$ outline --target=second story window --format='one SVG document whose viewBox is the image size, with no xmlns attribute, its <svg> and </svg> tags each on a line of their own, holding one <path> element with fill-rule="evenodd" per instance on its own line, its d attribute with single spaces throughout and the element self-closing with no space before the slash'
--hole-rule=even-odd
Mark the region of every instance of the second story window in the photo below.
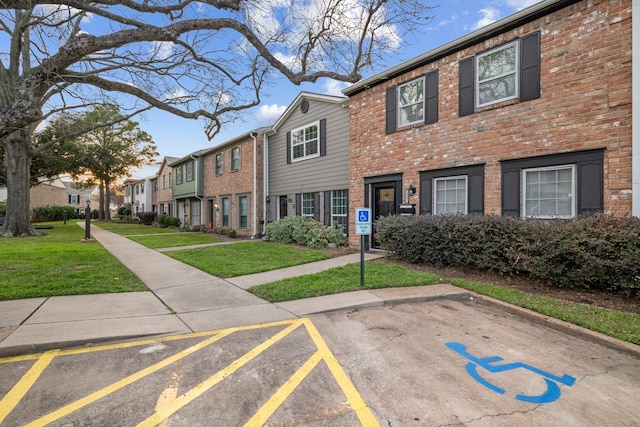
<svg viewBox="0 0 640 427">
<path fill-rule="evenodd" d="M 193 175 L 194 169 L 194 163 L 195 162 L 191 161 L 186 164 L 186 182 L 193 181 L 194 177 Z"/>
<path fill-rule="evenodd" d="M 217 154 L 215 157 L 215 174 L 218 175 L 222 175 L 224 171 L 224 158 L 223 154 Z"/>
<path fill-rule="evenodd" d="M 424 92 L 424 78 L 420 78 L 404 84 L 398 87 L 398 126 L 404 126 L 424 121 L 424 103 L 425 99 Z"/>
<path fill-rule="evenodd" d="M 180 166 L 175 169 L 175 181 L 176 185 L 178 185 L 182 184 L 183 181 L 182 166 Z"/>
<path fill-rule="evenodd" d="M 230 154 L 231 161 L 230 168 L 231 171 L 236 171 L 240 169 L 241 161 L 241 152 L 240 147 L 236 147 L 231 149 Z"/>
<path fill-rule="evenodd" d="M 518 42 L 512 42 L 497 49 L 478 55 L 476 59 L 477 63 L 477 88 L 476 92 L 477 96 L 476 104 L 479 107 L 515 98 L 518 96 Z"/>
<path fill-rule="evenodd" d="M 172 188 L 172 174 L 171 171 L 168 175 L 169 187 Z"/>
<path fill-rule="evenodd" d="M 302 128 L 297 129 L 291 132 L 291 146 L 292 160 L 294 161 L 306 158 L 315 157 L 319 156 L 319 126 L 317 122 L 315 124 Z"/>
</svg>

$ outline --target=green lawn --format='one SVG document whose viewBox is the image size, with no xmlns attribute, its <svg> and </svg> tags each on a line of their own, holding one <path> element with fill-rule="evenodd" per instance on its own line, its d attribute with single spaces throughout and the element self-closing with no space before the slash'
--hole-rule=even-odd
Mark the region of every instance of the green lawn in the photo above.
<svg viewBox="0 0 640 427">
<path fill-rule="evenodd" d="M 200 244 L 217 243 L 222 241 L 214 235 L 201 233 L 170 233 L 172 234 L 150 235 L 133 235 L 127 236 L 129 239 L 139 243 L 149 248 L 153 249 L 184 246 Z"/>
<path fill-rule="evenodd" d="M 227 245 L 167 252 L 167 255 L 221 278 L 233 277 L 262 272 L 331 258 L 331 256 L 322 251 L 301 248 L 288 245 L 258 241 L 247 241 Z"/>
<path fill-rule="evenodd" d="M 5 300 L 63 295 L 90 294 L 149 290 L 144 284 L 112 255 L 97 242 L 83 243 L 84 230 L 74 223 L 54 222 L 47 225 L 53 225 L 52 229 L 42 230 L 46 235 L 39 237 L 0 239 L 0 300 Z"/>
<path fill-rule="evenodd" d="M 97 221 L 92 223 L 101 228 L 118 234 L 124 236 L 155 234 L 179 233 L 176 229 L 162 228 L 146 225 L 122 223 L 117 221 Z"/>
</svg>

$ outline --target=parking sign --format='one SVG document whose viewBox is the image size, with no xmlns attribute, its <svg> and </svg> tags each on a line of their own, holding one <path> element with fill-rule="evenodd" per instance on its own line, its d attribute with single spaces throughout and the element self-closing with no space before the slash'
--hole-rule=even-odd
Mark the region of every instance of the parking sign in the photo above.
<svg viewBox="0 0 640 427">
<path fill-rule="evenodd" d="M 356 208 L 356 235 L 372 235 L 372 227 L 371 208 Z"/>
</svg>

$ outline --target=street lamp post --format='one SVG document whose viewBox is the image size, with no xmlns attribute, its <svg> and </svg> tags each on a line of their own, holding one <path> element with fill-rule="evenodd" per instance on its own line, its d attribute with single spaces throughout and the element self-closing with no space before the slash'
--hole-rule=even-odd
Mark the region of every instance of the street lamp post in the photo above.
<svg viewBox="0 0 640 427">
<path fill-rule="evenodd" d="M 87 203 L 85 209 L 85 240 L 90 240 L 90 221 L 91 217 L 90 208 L 90 199 L 87 199 Z"/>
</svg>

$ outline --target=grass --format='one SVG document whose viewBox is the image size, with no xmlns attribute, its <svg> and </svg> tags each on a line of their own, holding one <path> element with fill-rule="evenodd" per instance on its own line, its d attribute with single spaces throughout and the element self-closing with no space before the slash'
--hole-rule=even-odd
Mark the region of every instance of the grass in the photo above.
<svg viewBox="0 0 640 427">
<path fill-rule="evenodd" d="M 153 226 L 137 224 L 121 223 L 117 221 L 102 221 L 93 223 L 97 226 L 101 228 L 123 236 L 143 235 L 154 234 L 170 234 L 168 233 L 178 234 L 179 232 L 175 229 L 153 227 Z"/>
<path fill-rule="evenodd" d="M 364 286 L 360 286 L 360 263 L 352 264 L 331 269 L 321 273 L 285 279 L 272 283 L 253 287 L 248 290 L 257 296 L 272 302 L 279 302 L 366 289 L 375 289 L 393 287 L 402 287 L 434 284 L 440 282 L 440 278 L 436 275 L 407 269 L 403 267 L 379 262 L 367 262 L 365 266 Z"/>
<path fill-rule="evenodd" d="M 179 233 L 175 234 L 148 235 L 135 235 L 127 236 L 128 238 L 149 248 L 153 249 L 186 246 L 199 244 L 216 243 L 222 241 L 211 234 L 195 233 Z"/>
<path fill-rule="evenodd" d="M 86 243 L 80 242 L 84 237 L 84 230 L 73 223 L 65 225 L 61 222 L 54 222 L 37 225 L 53 225 L 53 229 L 43 230 L 47 235 L 39 237 L 0 239 L 0 251 L 2 255 L 0 263 L 0 300 L 7 300 L 49 296 L 144 291 L 149 289 L 137 277 L 127 269 L 112 255 L 97 242 Z"/>
<path fill-rule="evenodd" d="M 228 278 L 278 269 L 327 259 L 332 257 L 322 251 L 300 248 L 288 245 L 258 241 L 242 242 L 227 245 L 167 252 L 167 255 L 221 278 Z"/>
</svg>

